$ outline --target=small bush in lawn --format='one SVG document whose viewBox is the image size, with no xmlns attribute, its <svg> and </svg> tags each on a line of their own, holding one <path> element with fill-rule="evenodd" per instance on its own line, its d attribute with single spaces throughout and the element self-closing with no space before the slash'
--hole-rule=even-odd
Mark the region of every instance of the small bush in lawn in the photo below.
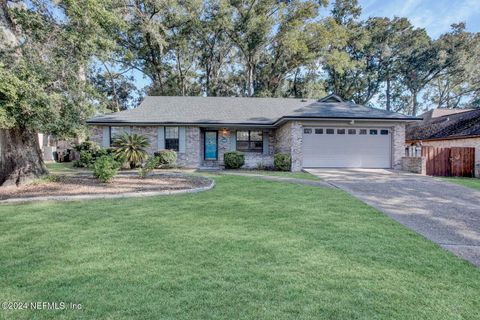
<svg viewBox="0 0 480 320">
<path fill-rule="evenodd" d="M 107 155 L 110 151 L 106 149 L 99 146 L 93 141 L 88 140 L 79 144 L 76 144 L 73 148 L 80 153 L 79 159 L 74 161 L 73 164 L 74 167 L 84 167 L 89 168 L 93 165 L 97 158 L 101 157 L 103 155 Z"/>
<path fill-rule="evenodd" d="M 274 164 L 275 170 L 282 171 L 290 171 L 291 169 L 291 157 L 289 154 L 283 153 L 276 153 L 274 157 Z"/>
<path fill-rule="evenodd" d="M 155 152 L 154 155 L 158 160 L 158 167 L 161 168 L 175 168 L 177 165 L 177 153 L 173 150 L 160 150 L 162 151 Z"/>
<path fill-rule="evenodd" d="M 79 160 L 74 161 L 73 165 L 76 167 L 91 167 L 93 164 L 95 160 L 96 156 L 97 155 L 88 150 L 81 150 L 80 153 Z"/>
<path fill-rule="evenodd" d="M 233 152 L 228 152 L 224 153 L 224 160 L 225 168 L 228 169 L 237 169 L 243 166 L 245 162 L 245 159 L 244 154 L 236 151 L 231 151 Z"/>
<path fill-rule="evenodd" d="M 119 169 L 119 164 L 112 156 L 103 155 L 94 162 L 93 169 L 93 175 L 98 179 L 103 182 L 108 183 L 106 182 L 111 182 L 117 173 Z"/>
<path fill-rule="evenodd" d="M 154 158 L 150 158 L 139 170 L 138 173 L 140 177 L 142 179 L 147 177 L 158 165 L 158 157 L 152 157 Z"/>
</svg>

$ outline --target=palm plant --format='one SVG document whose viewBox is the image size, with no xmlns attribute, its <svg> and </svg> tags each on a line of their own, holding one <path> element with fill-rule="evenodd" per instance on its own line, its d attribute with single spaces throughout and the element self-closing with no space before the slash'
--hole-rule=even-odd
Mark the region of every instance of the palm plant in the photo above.
<svg viewBox="0 0 480 320">
<path fill-rule="evenodd" d="M 148 138 L 142 135 L 125 133 L 118 137 L 113 140 L 114 152 L 116 159 L 120 159 L 124 162 L 128 162 L 131 169 L 138 167 L 143 161 L 144 161 L 148 158 L 148 154 L 145 149 L 149 146 Z"/>
</svg>

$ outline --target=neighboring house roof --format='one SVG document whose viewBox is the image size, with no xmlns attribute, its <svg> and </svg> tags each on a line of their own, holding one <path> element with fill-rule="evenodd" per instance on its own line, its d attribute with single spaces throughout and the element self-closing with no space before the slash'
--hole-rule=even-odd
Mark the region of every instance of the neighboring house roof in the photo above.
<svg viewBox="0 0 480 320">
<path fill-rule="evenodd" d="M 417 123 L 407 125 L 406 132 L 406 140 L 420 140 L 441 139 L 464 138 L 480 136 L 480 109 L 473 110 L 435 118 Z"/>
<path fill-rule="evenodd" d="M 438 109 L 433 109 L 426 112 L 419 116 L 425 121 L 428 121 L 434 118 L 436 118 L 448 115 L 454 114 L 471 111 L 475 109 L 456 109 L 436 108 Z"/>
<path fill-rule="evenodd" d="M 318 102 L 344 102 L 343 99 L 338 96 L 334 94 L 330 94 L 318 100 Z"/>
<path fill-rule="evenodd" d="M 419 120 L 416 118 L 383 110 L 371 108 L 349 102 L 345 102 L 336 96 L 328 96 L 328 103 L 310 99 L 276 98 L 205 97 L 147 96 L 138 108 L 99 116 L 88 120 L 88 124 L 126 124 L 130 123 L 139 124 L 241 124 L 264 125 L 274 125 L 283 119 L 294 118 L 369 119 L 409 120 Z"/>
</svg>

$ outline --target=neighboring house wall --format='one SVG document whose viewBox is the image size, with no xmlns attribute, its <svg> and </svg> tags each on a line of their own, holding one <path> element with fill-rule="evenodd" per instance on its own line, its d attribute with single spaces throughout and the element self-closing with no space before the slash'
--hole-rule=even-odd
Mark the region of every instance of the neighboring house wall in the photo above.
<svg viewBox="0 0 480 320">
<path fill-rule="evenodd" d="M 480 137 L 475 137 L 477 138 L 458 139 L 440 140 L 422 141 L 422 146 L 445 147 L 449 148 L 454 147 L 475 147 L 475 177 L 480 177 Z"/>
</svg>

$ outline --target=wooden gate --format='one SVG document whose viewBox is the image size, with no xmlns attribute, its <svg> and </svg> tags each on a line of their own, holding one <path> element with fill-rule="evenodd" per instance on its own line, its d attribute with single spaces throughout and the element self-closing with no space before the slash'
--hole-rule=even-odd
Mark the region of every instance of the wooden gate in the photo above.
<svg viewBox="0 0 480 320">
<path fill-rule="evenodd" d="M 463 147 L 458 147 L 446 148 L 427 146 L 422 146 L 422 156 L 426 158 L 426 174 L 434 176 L 451 176 L 474 177 L 475 148 Z"/>
</svg>

